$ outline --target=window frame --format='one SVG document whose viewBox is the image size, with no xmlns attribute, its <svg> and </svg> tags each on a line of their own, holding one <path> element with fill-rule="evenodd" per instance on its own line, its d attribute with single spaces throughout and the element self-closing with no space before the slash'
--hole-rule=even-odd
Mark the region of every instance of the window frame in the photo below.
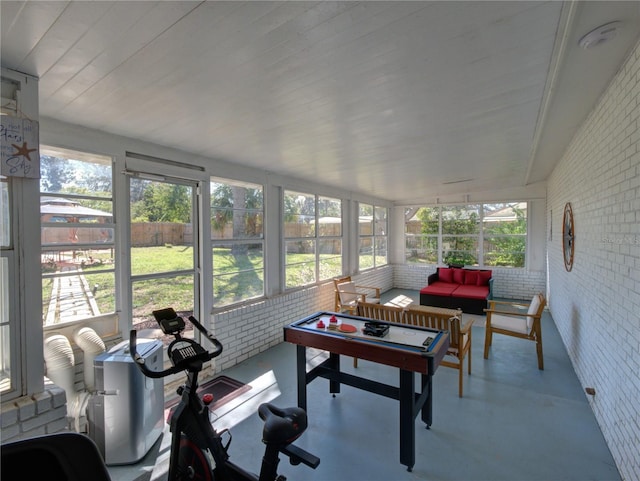
<svg viewBox="0 0 640 481">
<path fill-rule="evenodd" d="M 502 268 L 523 269 L 527 267 L 529 220 L 530 203 L 526 201 L 508 201 L 504 202 L 486 202 L 465 204 L 437 205 L 428 205 L 407 209 L 405 213 L 415 209 L 414 215 L 409 219 L 405 219 L 405 246 L 404 263 L 409 265 L 434 264 L 429 262 L 420 262 L 421 257 L 412 255 L 409 246 L 414 246 L 420 244 L 420 239 L 433 239 L 437 237 L 438 246 L 437 250 L 438 254 L 437 264 L 442 265 L 446 263 L 444 254 L 445 248 L 444 244 L 447 238 L 469 237 L 477 239 L 477 249 L 476 253 L 478 261 L 474 264 L 464 264 L 470 266 L 486 268 Z M 487 208 L 491 206 L 502 206 L 503 210 L 511 207 L 524 204 L 520 210 L 524 211 L 524 232 L 512 234 L 505 233 L 497 234 L 489 234 L 486 229 Z M 485 251 L 488 238 L 498 238 L 498 237 L 506 239 L 511 238 L 522 238 L 524 242 L 524 249 L 523 253 L 512 252 L 505 253 L 522 257 L 522 265 L 500 265 L 485 262 L 488 255 Z M 477 232 L 472 234 L 452 234 L 444 232 L 443 221 L 443 210 L 451 208 L 465 208 L 469 206 L 477 207 L 478 215 Z M 438 233 L 415 233 L 408 225 L 422 208 L 437 209 L 438 217 Z"/>
<path fill-rule="evenodd" d="M 264 297 L 266 292 L 266 248 L 264 231 L 265 227 L 265 186 L 259 183 L 247 182 L 212 176 L 209 180 L 210 197 L 209 210 L 209 215 L 211 219 L 211 242 L 212 264 L 212 300 L 214 309 L 225 308 Z M 262 255 L 261 271 L 259 275 L 262 279 L 262 292 L 248 295 L 240 294 L 241 298 L 228 303 L 216 304 L 215 288 L 216 277 L 227 276 L 233 274 L 233 272 L 226 272 L 218 276 L 215 272 L 216 254 L 215 247 L 238 246 L 250 246 L 260 244 Z M 232 225 L 237 211 L 243 213 L 243 217 L 248 214 L 260 214 L 260 234 L 254 237 L 250 236 L 235 237 L 232 229 L 232 237 L 214 237 L 214 226 L 213 215 L 217 208 L 231 210 L 232 214 L 231 221 Z M 259 190 L 261 195 L 260 203 L 261 209 L 246 207 L 246 196 L 244 206 L 240 207 L 235 205 L 229 206 L 214 206 L 214 183 L 233 187 L 242 187 Z M 251 270 L 243 269 L 234 272 L 240 274 Z M 250 272 L 257 272 L 256 268 Z"/>
<path fill-rule="evenodd" d="M 111 304 L 107 311 L 95 315 L 79 316 L 71 316 L 67 319 L 61 318 L 59 322 L 50 325 L 46 323 L 48 309 L 44 304 L 50 299 L 43 295 L 42 323 L 44 332 L 76 324 L 90 325 L 100 333 L 105 334 L 117 331 L 117 325 L 112 322 L 116 317 L 118 302 L 122 288 L 119 281 L 117 260 L 118 254 L 116 216 L 116 190 L 115 161 L 112 156 L 74 149 L 67 149 L 41 144 L 41 168 L 45 163 L 42 158 L 44 156 L 106 166 L 110 177 L 110 190 L 105 190 L 109 196 L 94 195 L 90 193 L 58 192 L 59 190 L 50 191 L 42 186 L 42 175 L 39 187 L 40 206 L 42 207 L 42 200 L 48 198 L 54 199 L 61 198 L 68 200 L 70 204 L 86 202 L 105 202 L 110 204 L 110 220 L 99 223 L 81 221 L 86 215 L 62 222 L 40 221 L 40 232 L 41 240 L 46 234 L 45 228 L 59 234 L 64 229 L 83 233 L 92 240 L 82 242 L 69 238 L 67 242 L 42 243 L 40 250 L 41 263 L 50 258 L 54 260 L 54 255 L 48 255 L 67 248 L 73 252 L 97 250 L 98 247 L 109 250 L 111 259 L 90 272 L 88 276 L 103 276 L 113 284 L 113 300 L 107 301 Z M 52 273 L 42 271 L 41 276 L 44 291 L 45 280 L 50 279 L 54 282 L 79 276 L 75 272 L 65 273 L 60 270 Z M 96 284 L 89 288 L 93 295 L 89 300 L 95 302 L 96 289 L 102 288 L 104 292 L 108 292 L 110 288 Z M 107 319 L 106 325 L 100 324 Z M 42 220 L 41 207 L 39 211 Z"/>
<path fill-rule="evenodd" d="M 388 237 L 389 227 L 389 208 L 375 204 L 359 202 L 357 206 L 357 214 L 358 223 L 357 227 L 358 239 L 358 248 L 357 252 L 358 268 L 360 272 L 371 270 L 387 265 L 389 261 Z M 364 216 L 362 210 L 364 206 L 370 207 L 371 211 L 371 222 L 367 222 L 371 229 L 371 233 L 363 232 L 363 223 L 361 219 L 369 215 Z M 368 256 L 363 255 L 363 241 L 367 241 L 371 248 L 371 256 L 372 260 L 371 265 L 364 265 L 363 258 Z M 384 226 L 378 214 L 381 210 L 384 214 Z M 382 243 L 385 246 L 383 254 L 380 254 Z M 378 262 L 378 257 L 384 258 L 382 262 Z"/>
<path fill-rule="evenodd" d="M 0 238 L 0 261 L 5 267 L 0 267 L 0 275 L 3 281 L 0 290 L 0 329 L 7 329 L 7 339 L 4 339 L 4 334 L 0 332 L 0 340 L 2 349 L 1 370 L 9 369 L 9 371 L 5 378 L 4 371 L 0 383 L 0 394 L 4 400 L 14 399 L 22 395 L 22 376 L 19 360 L 22 356 L 23 348 L 20 321 L 21 317 L 18 312 L 16 285 L 17 273 L 16 249 L 18 232 L 16 224 L 16 199 L 13 186 L 12 179 L 2 176 L 0 180 L 2 185 L 6 185 L 6 189 L 0 187 L 0 194 L 2 198 L 3 210 L 0 214 L 2 234 Z M 2 276 L 6 266 L 6 276 Z"/>
<path fill-rule="evenodd" d="M 319 283 L 338 276 L 342 275 L 342 267 L 344 260 L 344 231 L 343 227 L 344 217 L 344 203 L 343 199 L 326 195 L 314 194 L 296 189 L 283 189 L 282 207 L 283 241 L 282 254 L 283 276 L 282 283 L 284 291 L 290 291 Z M 288 267 L 310 265 L 310 261 L 295 263 L 287 263 L 288 247 L 294 243 L 305 244 L 312 246 L 314 256 L 313 281 L 292 285 L 288 285 Z M 339 234 L 333 235 L 326 233 L 320 221 L 324 212 L 320 205 L 323 201 L 339 203 L 339 209 L 340 213 L 338 221 L 330 224 L 338 226 Z M 303 196 L 307 199 L 313 197 L 313 213 L 294 213 L 288 212 L 286 198 L 294 196 Z M 314 222 L 309 229 L 310 235 L 291 236 L 287 235 L 287 215 L 299 216 L 302 221 Z M 323 246 L 328 243 L 338 244 L 339 254 L 331 253 L 328 258 L 340 258 L 336 266 L 328 269 L 323 269 Z"/>
</svg>

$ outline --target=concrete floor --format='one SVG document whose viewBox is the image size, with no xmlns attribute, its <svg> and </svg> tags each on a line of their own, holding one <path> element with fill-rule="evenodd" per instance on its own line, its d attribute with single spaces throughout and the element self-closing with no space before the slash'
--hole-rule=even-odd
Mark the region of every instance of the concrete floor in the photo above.
<svg viewBox="0 0 640 481">
<path fill-rule="evenodd" d="M 335 481 L 413 480 L 528 481 L 584 480 L 613 481 L 621 479 L 583 390 L 579 383 L 550 315 L 545 313 L 542 323 L 545 371 L 538 371 L 534 343 L 495 334 L 489 360 L 483 360 L 484 328 L 479 321 L 473 328 L 472 374 L 464 379 L 464 398 L 458 398 L 456 370 L 440 366 L 434 378 L 433 425 L 429 431 L 416 419 L 416 463 L 411 473 L 399 461 L 398 402 L 346 386 L 334 399 L 328 392 L 328 381 L 319 378 L 308 386 L 308 431 L 295 443 L 322 458 L 316 471 L 304 466 L 290 466 L 286 458 L 280 462 L 280 472 L 289 479 Z M 270 401 L 281 406 L 296 405 L 295 346 L 283 343 L 224 372 L 228 376 L 253 385 L 252 390 L 217 414 L 216 427 L 231 427 L 233 438 L 229 452 L 233 461 L 253 472 L 258 472 L 263 449 L 261 438 L 262 423 L 255 411 L 259 402 Z M 114 481 L 145 481 L 165 478 L 168 438 L 166 434 L 140 463 L 130 466 L 109 468 Z M 393 385 L 398 383 L 398 369 L 360 360 L 356 370 L 349 358 L 342 361 L 343 370 Z M 401 294 L 417 298 L 418 292 L 394 290 L 383 296 L 383 302 Z"/>
</svg>

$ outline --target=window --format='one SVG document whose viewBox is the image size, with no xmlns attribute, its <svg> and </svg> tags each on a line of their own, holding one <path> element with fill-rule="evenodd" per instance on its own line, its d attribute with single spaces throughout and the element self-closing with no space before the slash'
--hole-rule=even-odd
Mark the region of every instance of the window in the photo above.
<svg viewBox="0 0 640 481">
<path fill-rule="evenodd" d="M 221 307 L 264 295 L 264 242 L 263 227 L 264 217 L 263 186 L 217 179 L 210 182 L 211 198 L 211 234 L 213 253 L 213 277 L 214 307 Z"/>
<path fill-rule="evenodd" d="M 424 207 L 417 210 L 410 208 L 405 209 L 405 234 L 406 258 L 407 262 L 412 263 L 419 263 L 438 264 L 440 221 L 439 208 Z"/>
<path fill-rule="evenodd" d="M 319 247 L 318 252 L 319 280 L 329 279 L 338 276 L 342 274 L 342 202 L 338 199 L 323 197 L 318 197 L 318 221 Z"/>
<path fill-rule="evenodd" d="M 441 247 L 442 251 L 442 260 L 444 264 L 474 265 L 478 265 L 478 251 L 480 211 L 480 207 L 476 205 L 470 205 L 466 206 L 445 206 L 441 207 L 442 241 Z"/>
<path fill-rule="evenodd" d="M 524 267 L 525 259 L 527 224 L 527 202 L 513 202 L 511 203 L 427 207 L 405 209 L 405 258 L 407 263 L 453 264 L 516 267 Z"/>
<path fill-rule="evenodd" d="M 112 159 L 108 157 L 41 146 L 40 192 L 42 293 L 43 297 L 43 324 L 47 326 L 64 322 L 90 318 L 114 312 L 116 295 L 115 276 L 113 201 L 112 193 L 113 179 Z"/>
<path fill-rule="evenodd" d="M 361 203 L 359 206 L 359 269 L 362 270 L 386 265 L 388 261 L 387 236 L 388 230 L 388 210 L 385 208 Z"/>
<path fill-rule="evenodd" d="M 0 177 L 0 246 L 2 255 L 0 259 L 0 392 L 4 398 L 10 393 L 15 396 L 20 393 L 20 373 L 14 368 L 18 365 L 16 361 L 18 353 L 19 327 L 16 323 L 17 316 L 13 302 L 16 296 L 14 283 L 10 281 L 14 279 L 15 266 L 14 239 L 14 232 L 12 228 L 12 201 L 10 180 L 4 177 Z"/>
<path fill-rule="evenodd" d="M 501 266 L 524 267 L 525 261 L 527 222 L 527 204 L 523 202 L 518 203 L 496 204 L 484 204 L 483 223 L 483 253 L 485 266 Z"/>
<path fill-rule="evenodd" d="M 201 314 L 197 311 L 199 304 L 199 251 L 198 244 L 199 220 L 195 213 L 195 208 L 198 204 L 197 195 L 197 183 L 188 180 L 138 172 L 130 172 L 129 186 L 130 238 L 128 249 L 131 266 L 130 279 L 132 325 L 138 329 L 154 328 L 158 325 L 152 317 L 153 310 L 171 305 L 182 318 L 193 314 L 197 319 Z M 194 335 L 190 323 L 184 333 L 188 336 Z"/>
<path fill-rule="evenodd" d="M 321 197 L 310 194 L 289 191 L 285 191 L 284 198 L 285 270 L 285 289 L 294 288 L 314 283 L 320 280 L 331 278 L 342 274 L 342 200 L 326 197 Z"/>
</svg>

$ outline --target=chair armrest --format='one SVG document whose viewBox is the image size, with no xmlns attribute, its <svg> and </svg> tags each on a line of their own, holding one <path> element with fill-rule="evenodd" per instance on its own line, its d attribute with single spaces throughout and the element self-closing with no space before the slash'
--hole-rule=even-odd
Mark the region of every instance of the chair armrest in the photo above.
<svg viewBox="0 0 640 481">
<path fill-rule="evenodd" d="M 428 285 L 430 285 L 433 283 L 438 281 L 439 279 L 438 271 L 428 276 Z"/>
<path fill-rule="evenodd" d="M 461 325 L 460 330 L 461 334 L 467 334 L 471 329 L 474 322 L 474 319 L 469 319 L 469 318 Z"/>
<path fill-rule="evenodd" d="M 526 313 L 521 313 L 510 311 L 502 311 L 490 309 L 485 309 L 483 310 L 487 313 L 492 313 L 505 315 L 513 317 L 531 317 L 535 319 L 539 319 L 542 317 L 539 315 Z"/>
<path fill-rule="evenodd" d="M 507 301 L 503 301 L 491 300 L 489 302 L 490 306 L 499 305 L 506 305 L 519 308 L 527 309 L 529 308 L 529 304 L 516 303 Z M 493 309 L 492 308 L 491 306 L 489 310 Z"/>
<path fill-rule="evenodd" d="M 356 288 L 364 289 L 368 289 L 373 290 L 376 292 L 376 298 L 380 298 L 380 294 L 381 288 L 377 287 L 360 285 L 355 285 Z"/>
<path fill-rule="evenodd" d="M 487 298 L 488 300 L 492 300 L 493 298 L 493 287 L 494 279 L 495 278 L 491 277 L 488 282 L 489 289 L 489 293 Z"/>
<path fill-rule="evenodd" d="M 366 294 L 367 293 L 363 293 L 354 291 L 349 291 L 343 290 L 338 292 L 342 294 L 347 294 L 356 296 L 360 298 L 360 302 L 365 302 Z"/>
</svg>

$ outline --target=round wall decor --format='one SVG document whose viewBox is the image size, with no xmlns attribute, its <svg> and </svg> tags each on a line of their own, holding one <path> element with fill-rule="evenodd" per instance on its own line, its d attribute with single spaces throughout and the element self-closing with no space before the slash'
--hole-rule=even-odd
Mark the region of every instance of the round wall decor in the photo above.
<svg viewBox="0 0 640 481">
<path fill-rule="evenodd" d="M 571 271 L 573 266 L 575 243 L 575 232 L 572 208 L 570 203 L 566 203 L 564 210 L 563 227 L 563 252 L 565 268 L 567 271 Z"/>
</svg>

